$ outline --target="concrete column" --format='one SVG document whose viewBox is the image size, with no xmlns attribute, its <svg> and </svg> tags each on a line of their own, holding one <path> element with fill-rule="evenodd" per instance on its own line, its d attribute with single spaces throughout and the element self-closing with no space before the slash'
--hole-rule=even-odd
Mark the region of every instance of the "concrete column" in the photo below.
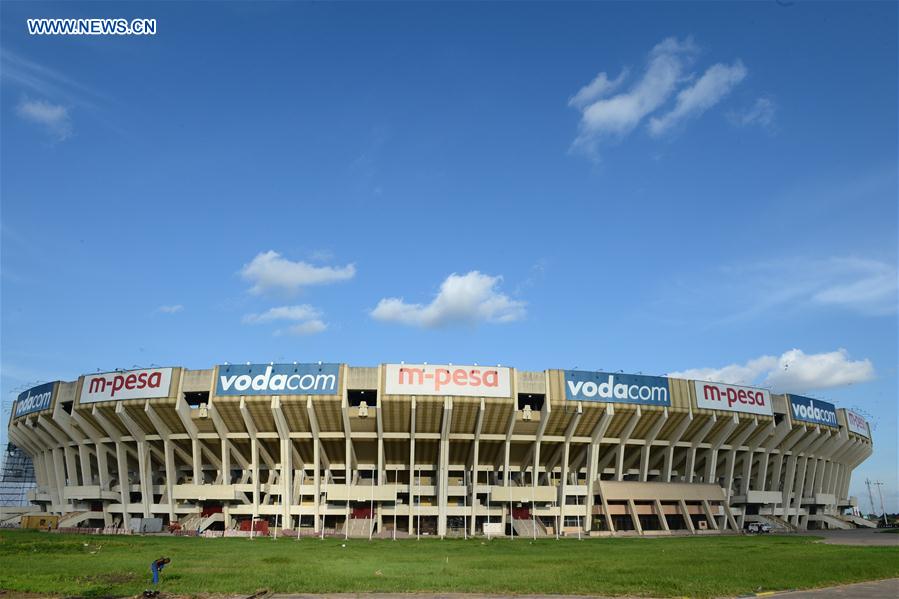
<svg viewBox="0 0 899 599">
<path fill-rule="evenodd" d="M 125 529 L 130 528 L 130 515 L 129 511 L 130 505 L 130 483 L 127 466 L 127 456 L 124 445 L 121 441 L 116 441 L 115 444 L 117 470 L 120 488 L 120 500 L 122 504 L 122 525 Z"/>
<path fill-rule="evenodd" d="M 641 450 L 640 463 L 640 480 L 644 482 L 648 482 L 650 459 L 651 455 L 652 445 L 665 422 L 668 422 L 668 410 L 666 406 L 658 416 L 649 432 L 645 437 L 645 444 Z"/>
<path fill-rule="evenodd" d="M 617 451 L 616 472 L 615 477 L 617 481 L 622 481 L 624 474 L 624 455 L 627 443 L 635 427 L 641 416 L 641 409 L 638 404 L 635 411 L 631 416 L 620 436 Z"/>
<path fill-rule="evenodd" d="M 93 484 L 93 477 L 88 446 L 84 444 L 78 444 L 77 448 L 79 456 L 80 471 L 81 477 L 81 484 L 86 486 Z"/>
<path fill-rule="evenodd" d="M 688 412 L 672 434 L 665 452 L 662 480 L 665 482 L 671 482 L 672 475 L 674 454 L 677 443 L 679 443 L 685 432 L 692 422 L 693 418 L 692 412 Z"/>
<path fill-rule="evenodd" d="M 469 534 L 473 536 L 476 534 L 476 522 L 478 502 L 477 489 L 479 481 L 479 444 L 485 410 L 485 403 L 484 398 L 481 398 L 474 432 L 475 438 L 472 447 L 471 472 L 470 487 L 468 491 L 470 496 Z"/>
<path fill-rule="evenodd" d="M 587 491 L 585 499 L 583 516 L 585 517 L 583 528 L 586 533 L 592 529 L 592 516 L 594 501 L 594 485 L 599 476 L 598 467 L 599 453 L 602 440 L 615 414 L 613 405 L 606 404 L 603 414 L 598 421 L 592 433 L 590 443 L 587 448 L 587 476 L 586 483 Z M 605 507 L 605 498 L 601 497 L 602 503 Z M 605 509 L 606 516 L 609 516 L 607 507 Z"/>
<path fill-rule="evenodd" d="M 409 497 L 408 530 L 411 535 L 415 529 L 415 510 L 418 499 L 417 496 L 418 491 L 417 487 L 415 459 L 415 440 L 416 418 L 416 399 L 414 395 L 411 399 L 410 436 L 410 457 L 409 480 Z"/>
</svg>

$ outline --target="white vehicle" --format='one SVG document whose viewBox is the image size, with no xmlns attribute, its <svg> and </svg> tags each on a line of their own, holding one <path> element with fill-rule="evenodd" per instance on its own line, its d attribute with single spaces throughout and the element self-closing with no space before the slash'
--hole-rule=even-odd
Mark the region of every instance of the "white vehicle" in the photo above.
<svg viewBox="0 0 899 599">
<path fill-rule="evenodd" d="M 771 528 L 768 524 L 755 522 L 753 522 L 748 525 L 747 529 L 749 533 L 758 534 L 769 533 L 771 532 Z"/>
</svg>

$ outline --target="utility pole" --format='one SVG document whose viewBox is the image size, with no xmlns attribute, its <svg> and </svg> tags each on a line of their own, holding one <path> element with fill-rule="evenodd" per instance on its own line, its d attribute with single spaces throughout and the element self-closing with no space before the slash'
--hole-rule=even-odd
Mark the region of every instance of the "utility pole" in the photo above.
<svg viewBox="0 0 899 599">
<path fill-rule="evenodd" d="M 876 509 L 874 501 L 873 494 L 871 487 L 871 483 L 870 479 L 866 478 L 865 482 L 867 489 L 869 497 L 869 501 L 871 508 L 871 512 L 872 514 L 876 513 Z"/>
<path fill-rule="evenodd" d="M 877 481 L 873 483 L 878 487 L 878 491 L 880 500 L 881 509 L 883 520 L 885 527 L 889 527 L 889 524 L 885 510 L 882 493 L 882 486 L 885 484 L 881 481 Z"/>
</svg>

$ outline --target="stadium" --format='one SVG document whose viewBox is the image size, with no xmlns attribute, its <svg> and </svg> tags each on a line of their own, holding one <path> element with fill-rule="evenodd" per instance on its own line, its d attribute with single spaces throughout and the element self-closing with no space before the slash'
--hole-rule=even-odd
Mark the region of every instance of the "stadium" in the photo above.
<svg viewBox="0 0 899 599">
<path fill-rule="evenodd" d="M 873 452 L 869 425 L 859 415 L 817 399 L 728 384 L 632 374 L 565 370 L 521 371 L 503 366 L 400 364 L 360 367 L 332 363 L 226 364 L 203 370 L 170 367 L 88 374 L 75 381 L 46 383 L 18 395 L 9 424 L 9 440 L 33 460 L 36 482 L 26 514 L 59 515 L 59 527 L 143 530 L 141 522 L 157 521 L 170 528 L 209 534 L 269 533 L 367 537 L 691 535 L 737 532 L 754 522 L 789 530 L 871 526 L 856 514 L 856 499 L 847 495 L 852 471 Z"/>
</svg>

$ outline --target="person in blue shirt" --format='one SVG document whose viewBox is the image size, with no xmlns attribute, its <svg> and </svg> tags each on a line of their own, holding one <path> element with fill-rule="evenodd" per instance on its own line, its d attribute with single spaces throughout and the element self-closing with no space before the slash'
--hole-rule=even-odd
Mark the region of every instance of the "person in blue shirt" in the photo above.
<svg viewBox="0 0 899 599">
<path fill-rule="evenodd" d="M 165 566 L 171 562 L 171 559 L 167 557 L 163 557 L 155 560 L 151 563 L 151 570 L 153 578 L 152 583 L 153 581 L 154 586 L 159 584 L 159 575 Z"/>
</svg>

